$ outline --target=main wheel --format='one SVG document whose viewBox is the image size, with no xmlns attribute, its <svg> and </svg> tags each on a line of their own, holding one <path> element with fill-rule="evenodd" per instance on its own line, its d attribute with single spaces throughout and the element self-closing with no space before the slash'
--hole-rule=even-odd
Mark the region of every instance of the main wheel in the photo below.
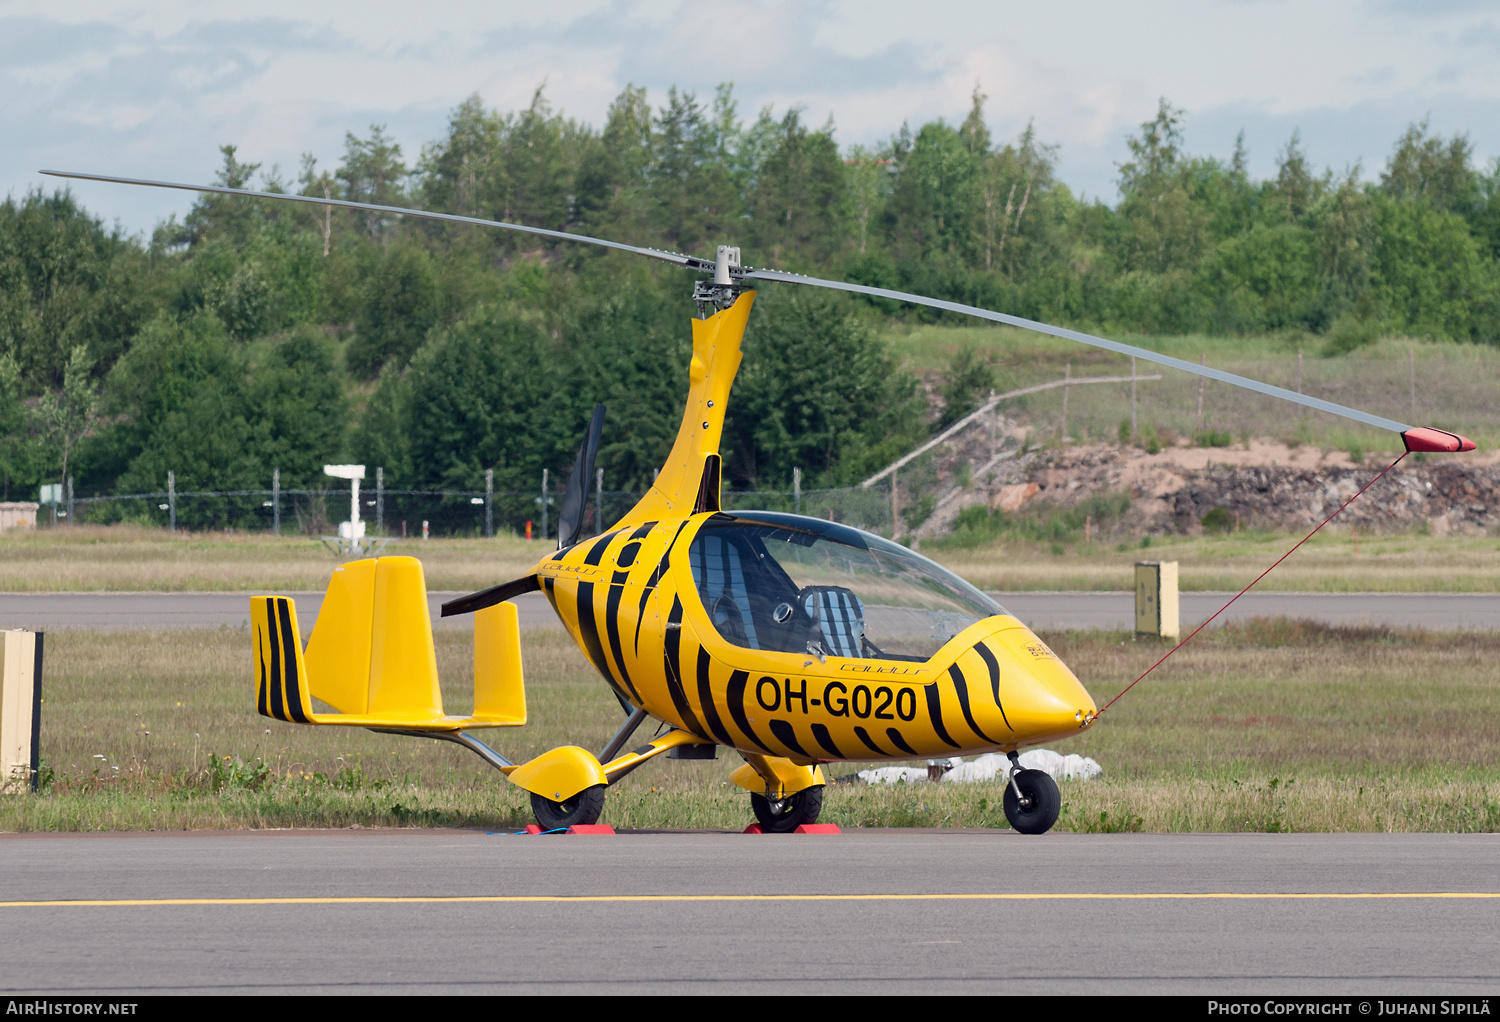
<svg viewBox="0 0 1500 1022">
<path fill-rule="evenodd" d="M 1004 814 L 1014 830 L 1024 834 L 1041 834 L 1049 830 L 1057 821 L 1061 806 L 1060 792 L 1054 779 L 1042 770 L 1028 769 L 1020 771 L 1015 775 L 1014 784 L 1007 783 L 1003 801 Z M 1016 793 L 1018 787 L 1022 795 L 1019 799 Z"/>
<path fill-rule="evenodd" d="M 780 799 L 774 800 L 758 794 L 751 794 L 752 809 L 763 831 L 769 833 L 790 833 L 800 825 L 816 823 L 821 811 L 824 789 L 822 785 L 817 785 Z"/>
<path fill-rule="evenodd" d="M 575 795 L 562 801 L 553 801 L 535 793 L 531 793 L 531 804 L 535 818 L 543 830 L 565 829 L 576 825 L 595 824 L 602 813 L 605 795 L 605 785 L 596 785 L 587 788 Z"/>
</svg>

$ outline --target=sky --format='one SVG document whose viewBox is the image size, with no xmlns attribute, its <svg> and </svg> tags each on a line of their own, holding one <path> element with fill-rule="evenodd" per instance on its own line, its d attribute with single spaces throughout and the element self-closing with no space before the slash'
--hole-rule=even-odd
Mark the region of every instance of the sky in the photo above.
<svg viewBox="0 0 1500 1022">
<path fill-rule="evenodd" d="M 346 133 L 384 124 L 412 163 L 426 143 L 442 138 L 451 109 L 472 94 L 501 111 L 527 106 L 539 85 L 554 108 L 598 127 L 614 97 L 628 84 L 644 86 L 658 103 L 673 84 L 708 99 L 719 82 L 733 81 L 742 117 L 799 104 L 814 125 L 832 119 L 841 145 L 878 143 L 908 123 L 963 119 L 976 84 L 986 94 L 988 123 L 996 138 L 1011 138 L 1033 120 L 1040 140 L 1059 146 L 1059 176 L 1077 192 L 1112 203 L 1126 140 L 1165 98 L 1185 111 L 1189 152 L 1227 158 L 1243 129 L 1253 175 L 1269 176 L 1294 129 L 1315 166 L 1376 176 L 1402 130 L 1424 116 L 1443 135 L 1467 131 L 1482 164 L 1500 155 L 1500 1 L 1487 0 L 1058 0 L 1050 4 L 1004 0 L 738 0 L 734 5 L 653 0 L 575 0 L 420 3 L 262 0 L 252 6 L 181 0 L 0 0 L 0 190 L 15 197 L 53 182 L 35 173 L 43 167 L 207 183 L 220 165 L 219 144 L 236 144 L 240 158 L 294 176 L 303 152 L 336 166 Z M 146 232 L 193 201 L 187 194 L 80 181 L 71 187 L 88 209 L 129 233 Z"/>
</svg>

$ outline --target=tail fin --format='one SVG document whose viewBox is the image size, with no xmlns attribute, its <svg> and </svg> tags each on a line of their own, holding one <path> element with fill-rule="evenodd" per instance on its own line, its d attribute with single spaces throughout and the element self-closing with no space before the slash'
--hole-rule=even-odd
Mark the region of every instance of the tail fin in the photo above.
<svg viewBox="0 0 1500 1022">
<path fill-rule="evenodd" d="M 437 730 L 525 724 L 526 714 L 516 606 L 503 604 L 476 613 L 475 660 L 475 709 L 470 717 L 446 717 L 442 705 L 422 564 L 412 557 L 387 557 L 347 564 L 335 570 L 305 654 L 300 643 L 294 601 L 277 596 L 251 598 L 259 713 L 288 722 Z M 317 715 L 311 703 L 314 697 L 341 712 Z"/>
<path fill-rule="evenodd" d="M 251 617 L 254 632 L 258 711 L 262 715 L 289 722 L 312 723 L 313 716 L 294 602 L 289 597 L 251 597 Z"/>
</svg>

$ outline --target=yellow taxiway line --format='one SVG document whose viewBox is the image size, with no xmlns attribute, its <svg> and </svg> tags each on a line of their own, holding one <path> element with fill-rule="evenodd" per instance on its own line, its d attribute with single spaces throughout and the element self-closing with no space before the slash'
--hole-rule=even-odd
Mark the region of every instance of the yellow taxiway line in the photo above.
<svg viewBox="0 0 1500 1022">
<path fill-rule="evenodd" d="M 0 908 L 136 907 L 416 904 L 634 903 L 713 902 L 869 902 L 912 901 L 1048 901 L 1241 900 L 1415 900 L 1427 899 L 1486 900 L 1500 899 L 1500 892 L 1302 892 L 1098 893 L 1066 892 L 1060 893 L 812 894 L 733 895 L 729 894 L 674 895 L 490 896 L 388 896 L 134 899 L 0 901 Z"/>
</svg>

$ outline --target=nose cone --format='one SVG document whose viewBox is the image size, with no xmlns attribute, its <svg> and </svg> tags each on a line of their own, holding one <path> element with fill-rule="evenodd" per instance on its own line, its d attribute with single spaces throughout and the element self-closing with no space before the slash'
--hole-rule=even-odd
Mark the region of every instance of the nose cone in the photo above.
<svg viewBox="0 0 1500 1022">
<path fill-rule="evenodd" d="M 983 646 L 999 665 L 1000 687 L 998 703 L 1003 710 L 1006 728 L 1018 747 L 1076 735 L 1091 724 L 1097 710 L 1094 701 L 1069 668 L 1028 628 L 1011 617 L 1011 624 L 996 631 L 975 646 Z"/>
</svg>

